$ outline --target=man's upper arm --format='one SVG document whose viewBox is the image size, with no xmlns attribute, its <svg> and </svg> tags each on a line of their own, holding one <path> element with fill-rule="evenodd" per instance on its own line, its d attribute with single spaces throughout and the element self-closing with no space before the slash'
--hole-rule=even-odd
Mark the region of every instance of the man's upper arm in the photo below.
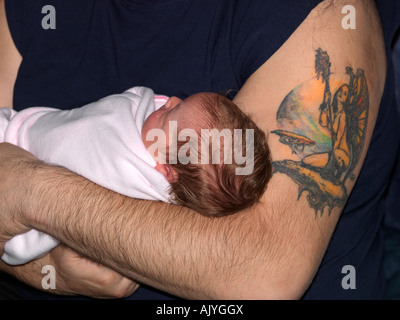
<svg viewBox="0 0 400 320">
<path fill-rule="evenodd" d="M 367 151 L 377 115 L 385 79 L 386 56 L 378 16 L 372 1 L 336 1 L 331 4 L 321 3 L 284 45 L 261 67 L 249 79 L 234 100 L 246 111 L 253 114 L 255 120 L 268 134 L 273 163 L 274 173 L 262 202 L 262 219 L 277 232 L 273 234 L 277 263 L 281 268 L 282 279 L 276 280 L 285 283 L 285 278 L 298 279 L 298 284 L 293 283 L 293 291 L 290 296 L 301 296 L 313 278 L 323 256 L 340 215 L 357 177 Z M 356 29 L 343 29 L 341 8 L 348 4 L 354 5 L 357 15 Z M 326 114 L 327 122 L 320 121 L 322 111 Z M 269 255 L 269 263 L 275 263 Z M 328 103 L 323 103 L 326 94 Z"/>
<path fill-rule="evenodd" d="M 4 0 L 0 0 L 0 72 L 0 107 L 13 107 L 13 94 L 14 86 L 19 66 L 22 60 L 22 58 L 17 49 L 12 39 L 8 25 L 6 16 Z"/>
</svg>

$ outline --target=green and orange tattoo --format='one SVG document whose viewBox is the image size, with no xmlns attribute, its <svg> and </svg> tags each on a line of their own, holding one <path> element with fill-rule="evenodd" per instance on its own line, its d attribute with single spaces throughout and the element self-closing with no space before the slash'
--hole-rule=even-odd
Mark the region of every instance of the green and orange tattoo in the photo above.
<svg viewBox="0 0 400 320">
<path fill-rule="evenodd" d="M 345 185 L 346 181 L 355 179 L 354 171 L 360 159 L 365 141 L 369 107 L 369 97 L 366 78 L 363 69 L 359 69 L 355 72 L 349 67 L 341 74 L 332 74 L 330 70 L 331 65 L 328 53 L 319 48 L 316 52 L 315 59 L 315 69 L 316 77 L 296 87 L 285 98 L 277 111 L 277 122 L 279 129 L 271 132 L 279 136 L 279 141 L 289 147 L 300 160 L 282 160 L 273 162 L 273 173 L 282 173 L 290 177 L 299 187 L 298 199 L 302 196 L 303 192 L 307 192 L 306 198 L 310 207 L 314 209 L 316 215 L 320 212 L 321 217 L 326 207 L 330 215 L 334 207 L 343 207 L 348 197 L 348 191 Z"/>
</svg>

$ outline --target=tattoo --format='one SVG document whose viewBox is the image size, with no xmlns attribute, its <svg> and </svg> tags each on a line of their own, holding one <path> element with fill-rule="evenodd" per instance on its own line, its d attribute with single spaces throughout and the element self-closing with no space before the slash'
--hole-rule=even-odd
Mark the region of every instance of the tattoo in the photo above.
<svg viewBox="0 0 400 320">
<path fill-rule="evenodd" d="M 348 197 L 348 193 L 345 184 L 348 179 L 354 180 L 355 176 L 353 172 L 360 159 L 364 144 L 368 119 L 369 101 L 368 90 L 364 70 L 358 69 L 355 74 L 349 66 L 342 75 L 331 74 L 330 69 L 331 64 L 327 52 L 317 49 L 315 59 L 315 67 L 316 77 L 292 90 L 281 104 L 277 114 L 277 122 L 280 130 L 271 131 L 280 137 L 280 142 L 291 148 L 293 154 L 298 155 L 299 161 L 289 160 L 273 161 L 273 173 L 282 173 L 288 175 L 299 187 L 298 200 L 302 196 L 303 192 L 308 191 L 306 198 L 310 207 L 314 209 L 316 217 L 319 211 L 322 217 L 325 207 L 331 214 L 333 207 L 343 207 Z M 331 88 L 334 94 L 332 99 Z"/>
</svg>

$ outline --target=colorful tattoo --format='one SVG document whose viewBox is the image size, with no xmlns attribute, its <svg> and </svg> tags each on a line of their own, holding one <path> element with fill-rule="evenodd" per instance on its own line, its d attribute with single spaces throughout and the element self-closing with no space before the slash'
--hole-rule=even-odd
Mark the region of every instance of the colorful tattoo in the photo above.
<svg viewBox="0 0 400 320">
<path fill-rule="evenodd" d="M 352 68 L 346 67 L 346 73 L 341 75 L 331 74 L 330 69 L 331 64 L 327 52 L 317 49 L 315 59 L 315 78 L 293 89 L 282 102 L 277 113 L 277 122 L 280 129 L 271 132 L 279 136 L 280 142 L 288 146 L 299 159 L 298 161 L 288 160 L 273 161 L 273 173 L 282 173 L 288 175 L 299 187 L 298 199 L 302 196 L 303 192 L 308 192 L 306 199 L 317 216 L 318 212 L 322 215 L 326 206 L 330 215 L 334 207 L 343 207 L 348 197 L 348 193 L 345 184 L 348 179 L 355 180 L 354 170 L 359 161 L 363 149 L 368 119 L 369 101 L 368 90 L 364 70 L 358 69 L 355 74 Z"/>
</svg>

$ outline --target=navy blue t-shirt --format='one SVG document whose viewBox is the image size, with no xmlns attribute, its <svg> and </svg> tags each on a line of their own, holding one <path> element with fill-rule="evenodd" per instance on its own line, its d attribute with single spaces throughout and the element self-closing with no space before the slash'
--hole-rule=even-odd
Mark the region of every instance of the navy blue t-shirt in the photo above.
<svg viewBox="0 0 400 320">
<path fill-rule="evenodd" d="M 14 108 L 18 110 L 37 105 L 68 109 L 78 107 L 111 94 L 119 93 L 135 85 L 150 86 L 156 93 L 183 98 L 200 91 L 212 91 L 239 90 L 249 76 L 273 55 L 321 0 L 191 0 L 115 0 L 111 1 L 79 0 L 6 0 L 6 11 L 13 39 L 23 58 L 14 90 Z M 399 142 L 393 115 L 393 83 L 389 72 L 388 79 L 377 123 L 365 164 L 341 217 L 321 266 L 304 299 L 322 299 L 383 298 L 384 277 L 380 270 L 383 246 L 379 232 L 383 213 L 383 195 L 394 160 L 394 146 Z M 380 6 L 386 43 L 393 37 L 394 19 L 399 13 L 393 4 Z M 39 292 L 18 283 L 10 284 L 10 278 L 5 276 L 1 280 L 9 288 L 29 298 L 61 298 Z M 342 286 L 342 267 L 346 265 L 353 265 L 357 271 L 357 289 L 345 290 Z M 143 287 L 129 299 L 162 299 L 170 297 L 148 287 Z M 56 29 L 43 29 L 42 20 L 49 12 L 42 13 L 42 8 L 47 5 L 53 5 L 56 15 Z"/>
</svg>

